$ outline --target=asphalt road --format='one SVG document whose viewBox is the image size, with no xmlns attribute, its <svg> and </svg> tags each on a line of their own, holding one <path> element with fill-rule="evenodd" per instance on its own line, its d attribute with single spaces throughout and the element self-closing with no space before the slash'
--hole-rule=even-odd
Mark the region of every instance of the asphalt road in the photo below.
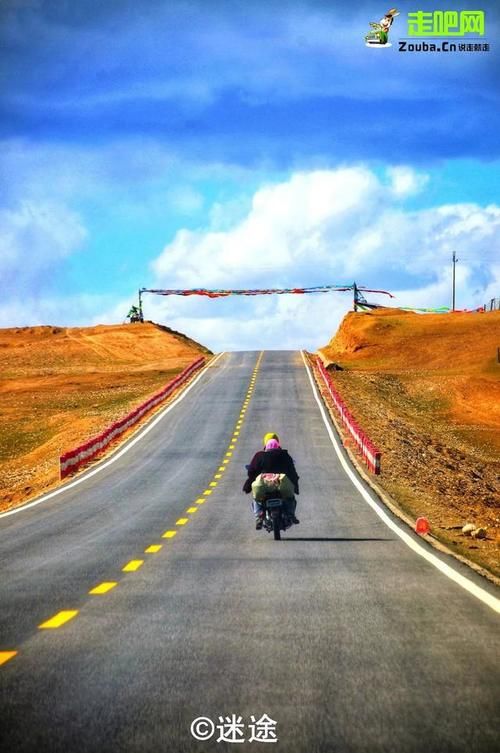
<svg viewBox="0 0 500 753">
<path fill-rule="evenodd" d="M 239 433 L 233 435 L 259 353 L 224 354 L 181 401 L 121 458 L 79 485 L 35 507 L 0 519 L 0 652 L 17 651 L 17 655 L 0 666 L 0 751 L 179 753 L 274 749 L 287 753 L 344 752 L 492 753 L 500 750 L 499 719 L 498 615 L 410 549 L 372 510 L 351 483 L 335 455 L 299 352 L 265 352 Z M 248 496 L 241 493 L 245 467 L 266 431 L 277 431 L 297 463 L 301 489 L 297 513 L 302 522 L 276 543 L 268 533 L 255 531 Z M 200 716 L 213 720 L 215 733 L 209 741 L 197 741 L 190 732 L 191 722 Z M 78 613 L 59 628 L 43 629 L 38 626 L 65 609 Z M 88 590 L 105 582 L 118 583 L 106 593 L 92 596 Z M 458 564 L 455 568 L 491 592 L 492 587 Z M 131 559 L 145 561 L 135 572 L 121 571 Z M 274 734 L 279 742 L 249 741 L 251 736 Z M 224 718 L 234 716 L 239 724 L 232 733 Z M 216 742 L 222 734 L 247 742 Z M 146 547 L 162 544 L 157 553 L 145 553 Z M 161 538 L 165 531 L 177 531 L 173 538 Z"/>
</svg>

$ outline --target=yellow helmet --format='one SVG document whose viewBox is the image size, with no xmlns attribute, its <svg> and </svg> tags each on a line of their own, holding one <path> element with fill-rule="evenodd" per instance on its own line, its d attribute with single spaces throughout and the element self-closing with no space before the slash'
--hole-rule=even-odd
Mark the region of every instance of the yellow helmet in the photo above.
<svg viewBox="0 0 500 753">
<path fill-rule="evenodd" d="M 267 433 L 264 435 L 263 442 L 264 446 L 272 439 L 276 439 L 279 443 L 279 438 L 277 434 L 275 433 Z"/>
</svg>

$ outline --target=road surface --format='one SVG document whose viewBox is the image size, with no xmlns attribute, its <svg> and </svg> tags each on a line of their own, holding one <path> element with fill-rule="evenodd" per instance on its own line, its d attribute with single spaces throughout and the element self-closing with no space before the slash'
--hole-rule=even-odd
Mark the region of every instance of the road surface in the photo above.
<svg viewBox="0 0 500 753">
<path fill-rule="evenodd" d="M 222 355 L 179 403 L 124 455 L 80 484 L 32 508 L 0 519 L 0 658 L 19 652 L 0 666 L 0 750 L 8 752 L 198 752 L 275 749 L 287 753 L 354 752 L 379 753 L 491 753 L 500 749 L 499 724 L 498 614 L 413 552 L 372 510 L 348 478 L 334 451 L 299 352 L 243 352 Z M 281 543 L 255 530 L 247 496 L 241 493 L 245 467 L 267 431 L 277 431 L 295 460 L 300 476 L 299 525 L 286 532 Z M 58 628 L 38 627 L 62 612 L 77 613 Z M 194 738 L 190 724 L 200 716 L 212 721 L 199 724 L 198 735 L 213 733 L 204 743 Z M 463 566 L 453 567 L 493 594 L 493 588 Z M 88 592 L 105 583 L 117 583 L 101 595 Z M 145 553 L 152 544 L 162 548 Z"/>
</svg>

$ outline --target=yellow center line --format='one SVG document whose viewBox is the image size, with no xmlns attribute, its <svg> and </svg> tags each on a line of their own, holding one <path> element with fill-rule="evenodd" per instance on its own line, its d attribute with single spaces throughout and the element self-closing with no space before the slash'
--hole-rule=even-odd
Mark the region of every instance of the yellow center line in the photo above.
<svg viewBox="0 0 500 753">
<path fill-rule="evenodd" d="M 54 629 L 59 627 L 75 617 L 78 613 L 78 610 L 67 610 L 65 611 L 61 611 L 48 620 L 38 626 L 39 628 L 44 629 Z"/>
<path fill-rule="evenodd" d="M 0 665 L 1 665 L 7 662 L 18 654 L 18 651 L 0 651 Z"/>
<path fill-rule="evenodd" d="M 245 414 L 250 402 L 263 356 L 262 350 L 253 371 L 249 385 L 232 438 L 230 443 L 236 443 L 244 420 Z M 39 629 L 55 629 L 65 624 L 77 616 L 80 610 L 63 610 L 39 625 Z M 103 582 L 92 588 L 88 593 L 92 595 L 105 594 L 117 586 L 119 582 Z M 219 473 L 215 474 L 214 478 L 218 480 L 226 469 L 225 467 L 229 462 L 233 454 L 231 450 L 235 449 L 235 444 L 230 444 L 222 464 L 218 469 Z M 131 560 L 122 567 L 122 572 L 131 572 L 136 571 L 144 564 L 144 560 Z M 14 650 L 10 651 L 0 651 L 0 665 L 6 663 L 17 655 L 19 651 Z M 143 552 L 152 554 L 159 552 L 162 548 L 163 544 L 151 544 Z M 172 538 L 177 534 L 177 530 L 167 530 L 162 534 L 162 538 L 168 539 Z M 189 522 L 189 518 L 179 518 L 176 522 L 176 526 L 183 526 Z M 191 515 L 197 512 L 198 507 L 188 507 L 186 512 Z M 200 497 L 193 504 L 202 505 L 206 500 Z M 212 493 L 212 489 L 206 489 L 202 495 L 208 496 Z M 216 487 L 218 482 L 213 480 L 208 486 Z"/>
<path fill-rule="evenodd" d="M 105 594 L 113 588 L 119 584 L 116 582 L 103 582 L 89 591 L 89 595 L 101 594 Z"/>
<path fill-rule="evenodd" d="M 170 539 L 177 535 L 177 531 L 173 530 L 167 530 L 162 534 L 162 538 Z"/>
<path fill-rule="evenodd" d="M 251 379 L 249 388 L 241 410 L 239 416 L 229 447 L 222 462 L 218 469 L 218 473 L 214 474 L 214 479 L 220 479 L 232 457 L 235 444 L 238 440 L 245 413 L 250 401 L 263 353 L 261 353 L 259 357 Z M 218 482 L 214 480 L 209 483 L 209 488 L 203 492 L 203 496 L 207 497 L 212 494 L 213 488 L 217 486 Z M 176 526 L 183 526 L 189 522 L 189 518 L 179 518 L 176 522 Z M 171 538 L 176 535 L 177 531 L 169 530 L 162 535 L 162 538 Z M 189 507 L 186 511 L 187 514 L 193 514 L 197 512 L 198 507 Z M 203 504 L 206 500 L 201 497 L 196 500 L 194 504 L 199 505 Z M 156 551 L 153 545 L 144 551 L 148 552 Z M 125 567 L 129 568 L 131 563 Z"/>
</svg>

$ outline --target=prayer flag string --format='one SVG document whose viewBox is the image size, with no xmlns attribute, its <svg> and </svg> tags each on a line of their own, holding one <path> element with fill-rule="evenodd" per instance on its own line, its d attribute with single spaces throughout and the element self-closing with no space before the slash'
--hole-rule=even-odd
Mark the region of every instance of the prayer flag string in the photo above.
<svg viewBox="0 0 500 753">
<path fill-rule="evenodd" d="M 295 288 L 250 289 L 207 289 L 203 288 L 187 289 L 153 289 L 141 288 L 140 293 L 150 293 L 158 295 L 167 296 L 175 295 L 180 296 L 203 296 L 211 298 L 218 298 L 238 295 L 243 296 L 295 294 L 303 294 L 337 292 L 345 292 L 354 290 L 354 285 L 348 285 L 339 286 L 335 285 Z M 357 289 L 364 292 L 382 294 L 394 297 L 390 292 L 382 290 L 375 290 L 359 287 Z"/>
</svg>

